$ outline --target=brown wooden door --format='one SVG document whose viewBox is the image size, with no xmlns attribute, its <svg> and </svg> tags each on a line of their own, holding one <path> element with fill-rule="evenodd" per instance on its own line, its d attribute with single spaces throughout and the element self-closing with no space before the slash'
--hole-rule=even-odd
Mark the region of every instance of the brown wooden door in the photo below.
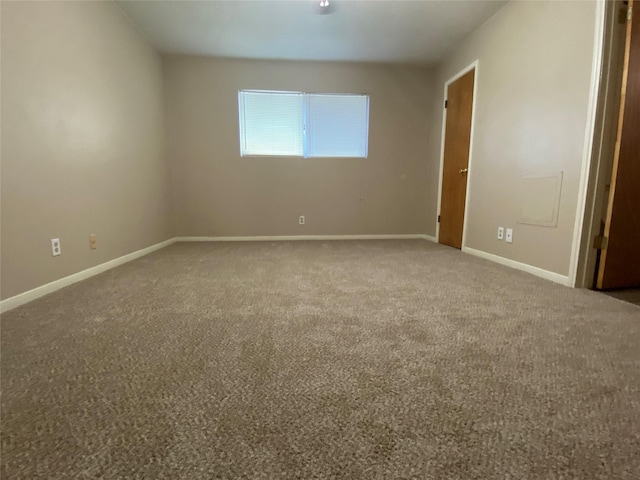
<svg viewBox="0 0 640 480">
<path fill-rule="evenodd" d="M 471 136 L 471 126 L 475 69 L 469 72 L 448 86 L 447 94 L 445 136 L 440 215 L 439 242 L 457 248 L 461 248 L 463 234 L 469 153 Z"/>
<path fill-rule="evenodd" d="M 634 11 L 632 21 L 628 23 L 619 121 L 615 152 L 604 235 L 607 239 L 607 245 L 601 252 L 596 288 L 605 289 L 636 287 L 640 286 L 640 11 Z M 635 2 L 629 1 L 629 9 Z"/>
</svg>

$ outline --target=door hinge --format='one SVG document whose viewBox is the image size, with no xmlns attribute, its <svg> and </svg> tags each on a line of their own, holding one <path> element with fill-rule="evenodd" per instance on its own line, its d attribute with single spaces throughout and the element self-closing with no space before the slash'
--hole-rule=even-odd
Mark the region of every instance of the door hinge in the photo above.
<svg viewBox="0 0 640 480">
<path fill-rule="evenodd" d="M 619 9 L 618 14 L 618 23 L 623 24 L 628 23 L 626 22 L 631 22 L 632 18 L 632 7 L 629 6 L 627 1 L 623 1 L 624 6 Z"/>
<path fill-rule="evenodd" d="M 441 217 L 442 216 L 438 215 L 437 220 L 438 223 L 440 223 L 441 219 Z"/>
<path fill-rule="evenodd" d="M 600 235 L 594 237 L 593 248 L 596 249 L 602 250 L 607 248 L 608 242 L 608 237 Z"/>
<path fill-rule="evenodd" d="M 448 106 L 448 100 L 445 100 L 444 108 L 446 109 Z"/>
</svg>

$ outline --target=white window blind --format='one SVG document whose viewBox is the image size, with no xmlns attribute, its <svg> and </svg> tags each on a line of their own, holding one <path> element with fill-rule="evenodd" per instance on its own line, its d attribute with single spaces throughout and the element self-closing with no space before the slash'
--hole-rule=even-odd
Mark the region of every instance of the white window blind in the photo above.
<svg viewBox="0 0 640 480">
<path fill-rule="evenodd" d="M 303 156 L 304 98 L 302 93 L 294 92 L 242 91 L 238 95 L 239 105 L 240 139 L 241 155 L 267 155 L 290 156 Z"/>
<path fill-rule="evenodd" d="M 301 92 L 266 91 L 251 91 L 247 90 L 238 92 L 240 147 L 241 156 L 259 155 L 276 156 L 333 157 L 368 157 L 368 129 L 369 97 L 365 95 L 339 94 L 305 94 Z"/>
<path fill-rule="evenodd" d="M 367 157 L 368 139 L 368 114 L 369 100 L 367 95 L 308 94 L 307 99 L 307 144 L 306 157 Z"/>
</svg>

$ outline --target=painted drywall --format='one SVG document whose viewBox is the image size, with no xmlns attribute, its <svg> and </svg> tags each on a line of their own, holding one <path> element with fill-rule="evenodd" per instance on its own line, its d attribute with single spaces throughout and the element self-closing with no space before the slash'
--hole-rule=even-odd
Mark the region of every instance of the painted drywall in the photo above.
<svg viewBox="0 0 640 480">
<path fill-rule="evenodd" d="M 465 246 L 566 276 L 569 272 L 588 117 L 597 2 L 513 2 L 507 5 L 451 53 L 437 70 L 437 85 L 441 93 L 446 81 L 477 59 L 480 63 L 476 74 L 477 94 L 471 163 L 469 169 L 469 187 Z M 557 227 L 548 227 L 519 224 L 521 177 L 552 175 L 558 172 L 564 172 Z M 508 244 L 496 238 L 498 226 L 514 228 L 513 243 Z M 441 126 L 443 111 L 439 104 L 435 110 L 435 125 Z M 438 139 L 442 130 L 438 127 Z"/>
<path fill-rule="evenodd" d="M 1 7 L 1 260 L 1 295 L 4 299 L 173 237 L 169 166 L 165 158 L 162 60 L 113 2 L 2 2 Z M 62 255 L 52 258 L 50 238 L 61 238 Z M 89 250 L 89 234 L 97 234 L 98 249 Z"/>
<path fill-rule="evenodd" d="M 425 213 L 425 205 L 435 197 L 429 190 L 429 176 L 438 174 L 430 159 L 429 133 L 431 128 L 434 92 L 432 71 L 423 68 L 366 64 L 322 63 L 218 59 L 201 57 L 169 56 L 165 58 L 165 80 L 167 100 L 167 125 L 174 184 L 177 236 L 335 235 L 436 233 L 432 223 Z M 238 91 L 242 89 L 281 90 L 334 93 L 365 93 L 370 95 L 369 155 L 367 159 L 347 158 L 322 158 L 240 157 L 238 131 Z M 306 215 L 306 225 L 298 225 L 299 215 Z"/>
</svg>

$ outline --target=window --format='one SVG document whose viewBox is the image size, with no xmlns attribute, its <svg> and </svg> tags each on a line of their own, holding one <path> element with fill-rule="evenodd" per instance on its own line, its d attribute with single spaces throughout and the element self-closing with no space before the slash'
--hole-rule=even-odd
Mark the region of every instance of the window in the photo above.
<svg viewBox="0 0 640 480">
<path fill-rule="evenodd" d="M 305 94 L 301 92 L 263 91 L 240 91 L 238 95 L 240 146 L 241 156 L 261 155 L 270 156 L 331 157 L 368 157 L 368 131 L 369 97 L 365 95 L 339 94 Z"/>
<path fill-rule="evenodd" d="M 303 113 L 303 105 L 304 99 L 302 93 L 288 92 L 261 92 L 247 91 L 239 93 L 240 131 L 241 156 L 251 155 L 303 156 L 303 140 L 302 133 L 304 128 Z"/>
<path fill-rule="evenodd" d="M 344 95 L 312 94 L 307 96 L 307 102 L 306 119 L 308 144 L 305 157 L 367 157 L 368 143 L 368 109 L 369 97 L 364 95 Z"/>
</svg>

